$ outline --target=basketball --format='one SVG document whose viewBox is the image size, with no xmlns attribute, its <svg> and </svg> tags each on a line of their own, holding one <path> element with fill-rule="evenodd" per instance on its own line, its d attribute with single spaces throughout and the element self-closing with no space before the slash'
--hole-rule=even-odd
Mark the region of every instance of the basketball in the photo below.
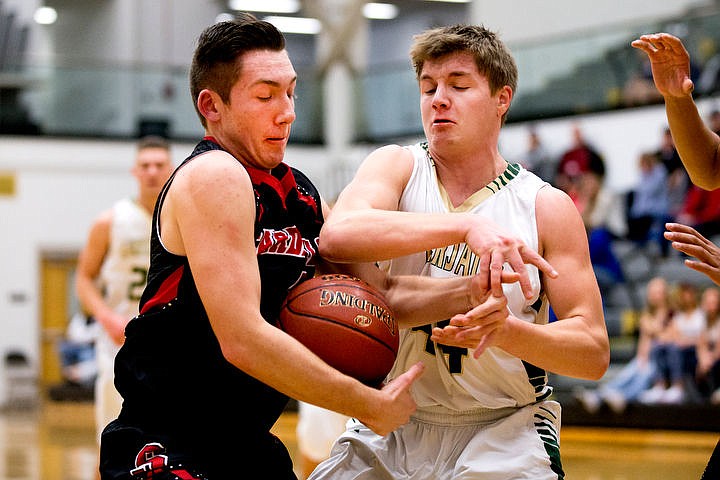
<svg viewBox="0 0 720 480">
<path fill-rule="evenodd" d="M 361 280 L 350 276 L 333 274 L 315 277 L 296 286 L 289 293 L 281 309 L 277 326 L 302 343 L 327 363 L 342 372 L 368 385 L 378 387 L 389 372 L 395 360 L 398 351 L 399 339 L 397 326 L 393 313 L 382 295 L 376 288 Z"/>
</svg>

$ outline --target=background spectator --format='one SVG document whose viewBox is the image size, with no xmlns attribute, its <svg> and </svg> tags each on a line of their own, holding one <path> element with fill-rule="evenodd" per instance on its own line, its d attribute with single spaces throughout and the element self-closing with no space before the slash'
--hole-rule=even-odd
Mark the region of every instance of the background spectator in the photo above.
<svg viewBox="0 0 720 480">
<path fill-rule="evenodd" d="M 639 400 L 645 403 L 664 403 L 677 404 L 694 397 L 698 394 L 693 387 L 697 362 L 696 346 L 705 327 L 705 315 L 699 306 L 697 286 L 684 282 L 677 285 L 672 296 L 674 311 L 670 325 L 659 334 L 659 341 L 652 349 L 651 356 L 658 368 L 653 388 L 641 394 Z"/>
<path fill-rule="evenodd" d="M 713 404 L 720 404 L 720 288 L 714 286 L 704 289 L 701 300 L 701 305 L 706 317 L 706 329 L 701 333 L 697 348 L 697 384 L 699 392 L 705 399 L 709 399 Z"/>
<path fill-rule="evenodd" d="M 669 128 L 665 128 L 662 133 L 660 145 L 656 153 L 658 157 L 667 170 L 667 180 L 668 212 L 673 219 L 681 209 L 684 203 L 691 183 L 675 145 L 671 132 Z"/>
<path fill-rule="evenodd" d="M 615 239 L 625 237 L 627 228 L 625 221 L 625 214 L 622 202 L 619 196 L 605 185 L 605 166 L 601 158 L 592 156 L 588 169 L 581 177 L 578 187 L 575 203 L 581 214 L 588 236 L 591 261 L 600 287 L 604 297 L 617 284 L 626 281 L 619 261 L 613 249 L 613 243 Z"/>
<path fill-rule="evenodd" d="M 671 314 L 669 300 L 668 285 L 665 279 L 661 277 L 655 277 L 647 283 L 645 304 L 639 318 L 639 330 L 635 356 L 612 378 L 595 390 L 589 390 L 581 389 L 576 392 L 576 397 L 589 413 L 596 413 L 603 402 L 607 403 L 614 412 L 619 413 L 625 410 L 627 403 L 635 401 L 641 393 L 648 390 L 653 384 L 657 369 L 651 357 L 650 353 L 658 332 L 669 322 Z"/>
<path fill-rule="evenodd" d="M 700 234 L 709 239 L 714 236 L 720 233 L 720 189 L 708 191 L 692 184 L 689 190 L 682 208 L 675 217 L 676 221 L 690 226 L 696 229 Z"/>
<path fill-rule="evenodd" d="M 579 184 L 583 174 L 590 170 L 592 162 L 604 163 L 602 159 L 595 149 L 587 143 L 579 126 L 574 124 L 571 131 L 572 137 L 572 146 L 562 154 L 558 163 L 555 179 L 555 186 L 566 192 L 574 201 L 577 197 Z"/>
<path fill-rule="evenodd" d="M 528 130 L 528 148 L 521 162 L 525 168 L 536 174 L 542 179 L 549 183 L 553 183 L 555 179 L 555 174 L 557 166 L 552 156 L 547 151 L 544 146 L 538 133 L 533 127 Z"/>
<path fill-rule="evenodd" d="M 646 152 L 641 154 L 638 161 L 640 177 L 638 182 L 628 195 L 628 212 L 627 225 L 628 229 L 627 238 L 643 246 L 650 241 L 656 243 L 662 253 L 665 254 L 669 251 L 668 244 L 663 237 L 664 224 L 670 219 L 668 197 L 667 171 L 656 154 L 651 152 Z"/>
</svg>

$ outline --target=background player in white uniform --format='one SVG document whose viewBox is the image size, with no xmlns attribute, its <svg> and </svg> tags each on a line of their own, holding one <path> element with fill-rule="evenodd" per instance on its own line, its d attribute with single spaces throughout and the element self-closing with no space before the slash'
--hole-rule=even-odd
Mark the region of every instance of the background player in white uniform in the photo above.
<svg viewBox="0 0 720 480">
<path fill-rule="evenodd" d="M 517 70 L 513 58 L 497 36 L 482 27 L 457 25 L 427 31 L 416 37 L 411 53 L 420 87 L 422 120 L 428 142 L 409 147 L 386 146 L 370 154 L 339 198 L 320 236 L 321 254 L 338 261 L 374 261 L 391 259 L 391 274 L 418 273 L 433 276 L 484 274 L 498 303 L 507 302 L 508 315 L 498 308 L 482 320 L 461 315 L 434 325 L 403 327 L 399 356 L 390 379 L 408 363 L 422 359 L 427 369 L 411 390 L 419 408 L 409 423 L 381 438 L 357 422 L 351 422 L 334 447 L 330 458 L 318 466 L 311 479 L 453 479 L 564 478 L 559 453 L 560 405 L 549 398 L 553 389 L 547 384 L 546 371 L 587 379 L 600 379 L 609 363 L 609 345 L 598 286 L 589 259 L 587 239 L 581 218 L 568 196 L 517 165 L 509 165 L 498 151 L 498 138 L 517 83 Z M 558 275 L 541 275 L 534 266 L 528 266 L 529 282 L 502 285 L 497 281 L 506 260 L 493 249 L 486 255 L 479 247 L 478 229 L 489 224 L 508 232 L 542 255 L 556 270 Z M 548 324 L 548 306 L 552 306 L 559 320 Z M 488 308 L 489 301 L 477 308 Z"/>
<path fill-rule="evenodd" d="M 115 356 L 123 342 L 125 325 L 138 313 L 138 302 L 145 286 L 150 259 L 150 240 L 152 213 L 159 192 L 173 170 L 172 158 L 167 140 L 159 137 L 151 136 L 139 140 L 131 173 L 136 178 L 138 187 L 137 197 L 121 199 L 110 208 L 99 215 L 91 226 L 86 243 L 78 258 L 76 278 L 76 293 L 84 309 L 99 322 L 102 327 L 96 346 L 98 375 L 95 386 L 95 411 L 98 436 L 107 423 L 116 418 L 120 410 L 122 399 L 115 389 L 113 370 Z"/>
<path fill-rule="evenodd" d="M 305 402 L 298 402 L 298 420 L 296 428 L 296 435 L 299 457 L 297 463 L 300 473 L 300 480 L 307 478 L 317 465 L 329 456 L 333 443 L 344 430 L 349 417 L 345 415 Z"/>
</svg>

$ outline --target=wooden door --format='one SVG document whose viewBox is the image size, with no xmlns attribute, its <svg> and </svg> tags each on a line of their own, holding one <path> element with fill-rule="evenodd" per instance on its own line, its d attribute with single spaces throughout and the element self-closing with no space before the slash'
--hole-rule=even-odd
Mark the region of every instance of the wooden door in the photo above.
<svg viewBox="0 0 720 480">
<path fill-rule="evenodd" d="M 64 337 L 70 318 L 79 309 L 74 289 L 74 278 L 77 260 L 77 253 L 44 253 L 41 263 L 41 317 L 40 346 L 40 386 L 45 390 L 50 386 L 62 381 L 60 358 L 58 348 L 58 342 Z"/>
</svg>

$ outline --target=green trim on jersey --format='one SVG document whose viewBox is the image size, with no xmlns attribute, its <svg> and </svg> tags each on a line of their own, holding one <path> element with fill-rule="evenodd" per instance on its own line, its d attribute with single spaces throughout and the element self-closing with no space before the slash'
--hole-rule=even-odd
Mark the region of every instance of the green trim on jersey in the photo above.
<svg viewBox="0 0 720 480">
<path fill-rule="evenodd" d="M 454 212 L 463 212 L 470 211 L 491 196 L 499 191 L 518 175 L 522 168 L 519 164 L 515 164 L 507 163 L 505 170 L 487 185 L 470 196 L 460 205 L 456 207 L 453 205 L 443 185 L 436 176 L 436 180 L 444 203 L 449 211 Z M 430 153 L 429 148 L 429 143 L 427 141 L 420 143 L 420 145 L 435 170 L 436 166 L 434 159 Z"/>
</svg>

